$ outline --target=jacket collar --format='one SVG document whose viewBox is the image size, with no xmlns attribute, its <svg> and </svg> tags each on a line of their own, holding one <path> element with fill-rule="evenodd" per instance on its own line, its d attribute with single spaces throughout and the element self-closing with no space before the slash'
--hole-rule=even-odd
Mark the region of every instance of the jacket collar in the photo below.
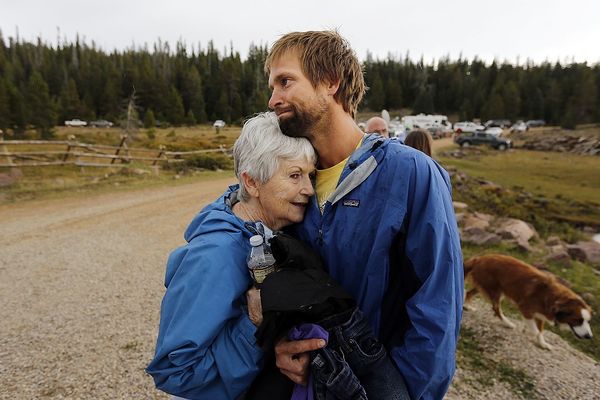
<svg viewBox="0 0 600 400">
<path fill-rule="evenodd" d="M 369 135 L 365 134 L 361 146 L 350 156 L 342 173 L 338 184 L 335 191 L 331 194 L 328 200 L 331 204 L 334 204 L 365 181 L 377 167 L 383 156 L 383 149 L 388 145 L 387 141 L 378 135 L 374 134 Z"/>
</svg>

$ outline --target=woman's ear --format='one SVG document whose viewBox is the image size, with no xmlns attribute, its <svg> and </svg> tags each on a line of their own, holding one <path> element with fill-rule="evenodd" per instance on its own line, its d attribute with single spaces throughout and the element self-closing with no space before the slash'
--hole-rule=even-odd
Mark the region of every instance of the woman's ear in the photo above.
<svg viewBox="0 0 600 400">
<path fill-rule="evenodd" d="M 246 191 L 251 197 L 258 198 L 259 196 L 259 183 L 245 171 L 241 173 L 241 183 L 244 187 Z"/>
</svg>

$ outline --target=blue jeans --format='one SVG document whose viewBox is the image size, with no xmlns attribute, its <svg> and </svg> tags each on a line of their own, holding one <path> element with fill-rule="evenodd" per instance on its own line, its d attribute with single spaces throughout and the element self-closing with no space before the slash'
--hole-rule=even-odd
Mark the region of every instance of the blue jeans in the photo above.
<svg viewBox="0 0 600 400">
<path fill-rule="evenodd" d="M 356 308 L 331 317 L 317 323 L 329 331 L 329 340 L 326 347 L 312 353 L 311 372 L 313 376 L 315 400 L 353 400 L 372 399 L 411 400 L 403 378 L 384 347 L 375 337 L 367 322 L 359 309 Z"/>
</svg>

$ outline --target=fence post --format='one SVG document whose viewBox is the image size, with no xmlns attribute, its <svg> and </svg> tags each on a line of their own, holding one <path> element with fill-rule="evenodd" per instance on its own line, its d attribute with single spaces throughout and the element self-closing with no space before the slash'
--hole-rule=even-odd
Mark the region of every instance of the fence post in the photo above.
<svg viewBox="0 0 600 400">
<path fill-rule="evenodd" d="M 126 150 L 127 154 L 128 157 L 129 155 L 129 153 L 128 148 L 126 142 L 128 136 L 126 133 L 125 135 L 121 135 L 121 141 L 118 148 L 115 153 L 115 157 L 119 155 L 122 148 L 124 148 Z M 117 158 L 113 158 L 110 163 L 113 164 L 116 159 Z M 125 161 L 129 161 L 128 160 L 124 160 L 121 156 L 121 162 Z"/>
<path fill-rule="evenodd" d="M 70 151 L 73 146 L 72 147 L 72 143 L 75 139 L 75 136 L 73 135 L 69 135 L 67 139 L 68 139 L 67 151 L 66 152 L 62 159 L 63 163 L 62 165 L 66 165 L 64 163 L 66 162 L 70 154 Z"/>
<path fill-rule="evenodd" d="M 160 150 L 157 156 L 155 161 L 154 161 L 152 165 L 155 166 L 160 158 L 162 157 L 165 152 L 166 147 L 163 145 L 159 145 L 159 150 Z"/>
<path fill-rule="evenodd" d="M 3 130 L 0 129 L 0 147 L 2 151 L 5 155 L 4 156 L 6 159 L 9 165 L 12 165 L 13 163 L 12 157 L 10 157 L 8 151 L 6 147 L 2 142 L 4 142 L 4 134 Z"/>
</svg>

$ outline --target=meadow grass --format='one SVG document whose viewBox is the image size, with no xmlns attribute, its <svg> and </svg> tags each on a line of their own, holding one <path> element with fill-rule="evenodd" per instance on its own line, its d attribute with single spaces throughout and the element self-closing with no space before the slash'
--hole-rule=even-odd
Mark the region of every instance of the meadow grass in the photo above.
<svg viewBox="0 0 600 400">
<path fill-rule="evenodd" d="M 462 159 L 440 155 L 436 158 L 444 165 L 451 165 L 471 176 L 491 181 L 504 187 L 522 189 L 551 198 L 571 198 L 576 201 L 593 203 L 600 206 L 600 157 L 594 156 L 584 156 L 567 153 L 532 151 L 518 149 L 502 152 L 482 148 L 483 154 L 473 157 L 469 156 Z"/>
<path fill-rule="evenodd" d="M 469 180 L 465 183 L 454 180 L 454 199 L 468 203 L 472 209 L 497 215 L 521 219 L 533 224 L 543 238 L 555 234 L 569 242 L 575 242 L 582 239 L 581 229 L 587 226 L 600 231 L 600 157 L 558 153 L 529 151 L 519 149 L 508 152 L 502 152 L 482 147 L 482 148 L 464 150 L 462 158 L 453 157 L 451 151 L 440 151 L 437 159 L 444 167 L 454 169 L 469 176 Z M 488 181 L 501 186 L 500 192 L 492 186 L 481 185 L 476 179 Z"/>
<path fill-rule="evenodd" d="M 217 148 L 221 145 L 227 148 L 231 147 L 239 135 L 241 130 L 240 126 L 226 126 L 218 131 L 210 125 L 188 126 L 147 129 L 141 128 L 132 134 L 128 143 L 130 147 L 141 147 L 157 149 L 161 144 L 171 151 L 184 151 Z M 59 140 L 65 140 L 72 135 L 79 141 L 93 144 L 118 145 L 124 131 L 119 128 L 61 127 L 56 127 L 55 132 L 55 138 Z"/>
<path fill-rule="evenodd" d="M 19 167 L 23 176 L 16 184 L 0 189 L 0 203 L 67 196 L 73 194 L 115 190 L 123 190 L 168 184 L 182 184 L 194 180 L 233 176 L 232 172 L 208 171 L 212 169 L 232 169 L 231 160 L 220 153 L 194 156 L 180 164 L 163 165 L 159 173 L 146 163 L 136 162 L 129 164 L 130 170 L 116 166 L 99 168 L 91 167 L 82 168 L 71 165 L 61 166 Z M 129 148 L 156 149 L 158 154 L 159 146 L 164 145 L 167 151 L 189 151 L 201 149 L 213 149 L 222 146 L 227 149 L 231 147 L 239 135 L 241 128 L 237 126 L 228 126 L 217 132 L 215 128 L 209 125 L 199 125 L 192 127 L 182 127 L 156 128 L 152 130 L 140 129 L 131 137 L 128 143 Z M 73 135 L 78 142 L 92 144 L 118 146 L 124 131 L 118 128 L 66 127 L 56 127 L 54 131 L 55 140 L 67 140 Z M 66 151 L 66 145 L 50 145 L 7 145 L 8 150 L 16 152 L 39 151 Z M 130 150 L 131 155 L 139 155 L 152 158 L 152 153 L 139 153 Z M 26 139 L 37 139 L 35 132 L 26 132 Z M 132 169 L 152 172 L 147 174 L 132 173 Z M 8 168 L 1 168 L 0 172 L 8 172 Z M 83 157 L 82 161 L 94 161 Z"/>
</svg>

